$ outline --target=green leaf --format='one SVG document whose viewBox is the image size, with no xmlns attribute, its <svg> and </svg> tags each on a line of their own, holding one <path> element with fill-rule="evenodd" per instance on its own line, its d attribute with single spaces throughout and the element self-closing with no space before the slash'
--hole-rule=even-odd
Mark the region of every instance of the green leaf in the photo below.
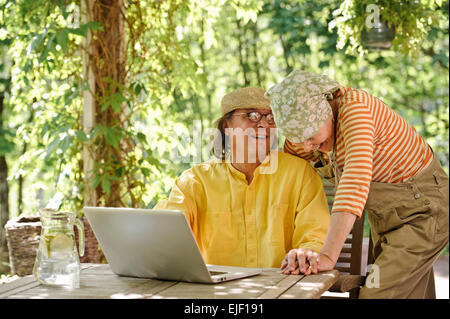
<svg viewBox="0 0 450 319">
<path fill-rule="evenodd" d="M 75 134 L 76 138 L 82 142 L 88 142 L 89 140 L 87 136 L 83 131 L 77 130 L 76 129 Z"/>
<path fill-rule="evenodd" d="M 125 171 L 124 167 L 119 167 L 119 168 L 115 170 L 115 173 L 118 177 L 119 175 L 119 180 L 124 176 L 125 172 Z"/>
<path fill-rule="evenodd" d="M 119 142 L 114 132 L 114 130 L 108 127 L 105 127 L 104 130 L 104 135 L 107 142 L 111 145 L 118 150 L 120 150 L 119 146 Z"/>
<path fill-rule="evenodd" d="M 47 34 L 48 30 L 46 28 L 42 34 L 38 34 L 34 36 L 32 42 L 31 42 L 29 47 L 31 51 L 37 52 L 40 51 L 43 44 L 43 42 Z"/>
<path fill-rule="evenodd" d="M 65 153 L 67 153 L 66 152 L 72 144 L 73 139 L 72 136 L 68 135 L 61 140 L 61 141 L 59 146 L 62 152 Z"/>
<path fill-rule="evenodd" d="M 46 150 L 46 153 L 45 160 L 48 160 L 49 158 L 52 154 L 55 149 L 58 145 L 60 141 L 59 137 L 55 137 L 52 141 L 48 146 Z"/>
<path fill-rule="evenodd" d="M 121 105 L 120 101 L 116 100 L 118 99 L 113 99 L 111 105 L 115 113 L 119 114 L 121 110 Z"/>
<path fill-rule="evenodd" d="M 54 47 L 54 40 L 56 36 L 56 34 L 52 33 L 47 41 L 47 43 L 43 50 L 42 50 L 38 60 L 40 64 L 41 63 L 47 58 L 47 57 L 49 53 Z"/>
<path fill-rule="evenodd" d="M 142 133 L 138 132 L 140 133 L 137 133 L 137 137 L 139 141 L 143 144 L 146 144 L 147 143 L 146 136 Z"/>
<path fill-rule="evenodd" d="M 110 104 L 110 100 L 108 100 L 104 102 L 101 108 L 101 110 L 102 112 L 106 110 Z"/>
<path fill-rule="evenodd" d="M 61 47 L 64 53 L 65 51 L 66 53 L 68 43 L 69 37 L 68 38 L 69 31 L 67 28 L 63 28 L 62 30 L 57 33 L 56 37 L 56 41 Z"/>
<path fill-rule="evenodd" d="M 107 177 L 111 180 L 117 181 L 121 181 L 121 178 L 118 176 L 111 175 Z"/>
<path fill-rule="evenodd" d="M 116 92 L 118 93 L 113 94 L 111 98 L 111 105 L 114 111 L 118 114 L 120 113 L 122 103 L 127 101 L 127 100 L 120 92 Z"/>
<path fill-rule="evenodd" d="M 154 166 L 158 168 L 160 168 L 164 166 L 159 160 L 152 156 L 150 156 L 147 158 L 147 162 Z"/>
<path fill-rule="evenodd" d="M 108 177 L 104 177 L 102 181 L 102 187 L 103 191 L 105 191 L 108 196 L 110 194 L 111 184 L 109 178 L 108 179 L 109 175 Z"/>
<path fill-rule="evenodd" d="M 97 22 L 92 22 L 92 21 L 82 25 L 78 28 L 73 28 L 69 29 L 70 32 L 77 35 L 81 36 L 86 37 L 89 30 L 89 29 L 93 31 L 103 31 L 103 27 L 102 27 L 101 23 Z"/>
<path fill-rule="evenodd" d="M 92 188 L 94 189 L 100 184 L 101 178 L 99 175 L 96 175 L 94 178 L 94 179 L 92 183 Z"/>
<path fill-rule="evenodd" d="M 149 168 L 141 167 L 141 171 L 142 173 L 145 177 L 149 177 L 150 173 L 150 170 L 148 169 Z"/>
<path fill-rule="evenodd" d="M 5 154 L 10 152 L 14 149 L 15 145 L 14 143 L 6 139 L 5 139 L 3 135 L 0 135 L 0 156 L 2 156 Z"/>
</svg>

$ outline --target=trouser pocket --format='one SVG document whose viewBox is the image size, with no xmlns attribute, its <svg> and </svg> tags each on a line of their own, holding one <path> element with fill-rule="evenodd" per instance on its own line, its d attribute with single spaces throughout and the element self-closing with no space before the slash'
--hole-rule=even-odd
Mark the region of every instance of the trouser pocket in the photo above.
<svg viewBox="0 0 450 319">
<path fill-rule="evenodd" d="M 446 174 L 440 166 L 433 171 L 433 179 L 430 183 L 432 188 L 435 189 L 434 193 L 429 195 L 434 197 L 431 200 L 433 207 L 434 215 L 436 219 L 436 234 L 439 238 L 443 237 L 448 239 L 449 225 L 449 180 Z"/>
</svg>

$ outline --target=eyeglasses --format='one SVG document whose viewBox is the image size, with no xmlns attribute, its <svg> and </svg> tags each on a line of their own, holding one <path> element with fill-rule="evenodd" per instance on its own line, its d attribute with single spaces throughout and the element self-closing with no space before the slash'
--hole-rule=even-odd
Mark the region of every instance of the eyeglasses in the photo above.
<svg viewBox="0 0 450 319">
<path fill-rule="evenodd" d="M 262 117 L 265 117 L 269 125 L 275 124 L 274 117 L 272 113 L 263 114 L 257 111 L 251 111 L 253 112 L 244 113 L 240 113 L 232 114 L 232 116 L 242 115 L 246 115 L 247 117 L 251 122 L 258 123 L 261 121 Z"/>
</svg>

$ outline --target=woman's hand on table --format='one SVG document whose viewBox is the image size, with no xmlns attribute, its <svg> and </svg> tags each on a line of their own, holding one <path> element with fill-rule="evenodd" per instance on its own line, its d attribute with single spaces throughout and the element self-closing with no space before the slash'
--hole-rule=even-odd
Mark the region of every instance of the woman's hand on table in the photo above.
<svg viewBox="0 0 450 319">
<path fill-rule="evenodd" d="M 308 275 L 312 273 L 314 274 L 318 272 L 318 263 L 319 253 L 313 250 L 309 249 L 301 248 L 293 249 L 288 252 L 282 262 L 281 266 L 281 270 L 283 274 L 290 274 L 294 275 L 303 274 Z"/>
<path fill-rule="evenodd" d="M 316 251 L 309 249 L 301 248 L 293 249 L 288 252 L 283 260 L 280 268 L 283 274 L 287 274 L 296 275 L 302 274 L 306 275 L 315 274 L 321 271 L 325 271 L 330 270 L 334 268 L 335 264 L 327 255 L 317 253 Z"/>
</svg>

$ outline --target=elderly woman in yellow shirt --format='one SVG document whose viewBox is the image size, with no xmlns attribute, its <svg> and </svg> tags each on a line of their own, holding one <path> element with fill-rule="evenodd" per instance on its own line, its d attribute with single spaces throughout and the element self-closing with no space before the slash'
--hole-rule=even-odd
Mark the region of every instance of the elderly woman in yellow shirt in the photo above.
<svg viewBox="0 0 450 319">
<path fill-rule="evenodd" d="M 295 255 L 288 255 L 289 251 L 302 249 L 306 255 L 320 252 L 327 232 L 330 219 L 329 210 L 320 177 L 305 160 L 271 149 L 276 137 L 274 121 L 269 100 L 264 97 L 264 90 L 259 88 L 242 88 L 225 95 L 221 101 L 222 117 L 217 121 L 219 132 L 215 141 L 215 154 L 218 158 L 195 166 L 187 170 L 176 180 L 168 199 L 157 204 L 157 209 L 177 209 L 184 212 L 191 227 L 203 256 L 208 264 L 248 267 L 278 267 L 287 265 L 287 258 L 296 259 Z M 318 265 L 309 265 L 312 269 Z"/>
</svg>

